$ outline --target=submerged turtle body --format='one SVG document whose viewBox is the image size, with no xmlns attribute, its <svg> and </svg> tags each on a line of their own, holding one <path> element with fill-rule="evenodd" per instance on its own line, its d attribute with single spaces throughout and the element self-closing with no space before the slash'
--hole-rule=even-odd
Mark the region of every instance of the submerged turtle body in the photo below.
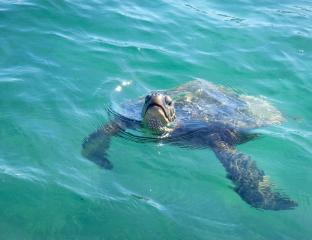
<svg viewBox="0 0 312 240">
<path fill-rule="evenodd" d="M 139 142 L 151 142 L 169 144 L 182 147 L 197 148 L 211 148 L 226 170 L 228 178 L 233 182 L 235 191 L 239 194 L 241 198 L 252 206 L 258 208 L 274 210 L 291 209 L 298 205 L 286 196 L 275 191 L 263 171 L 259 169 L 254 161 L 248 156 L 236 150 L 235 146 L 255 138 L 256 134 L 249 133 L 252 129 L 281 123 L 283 119 L 281 113 L 267 101 L 263 98 L 258 98 L 237 93 L 236 91 L 201 80 L 195 80 L 170 90 L 162 90 L 154 92 L 139 100 L 129 101 L 121 105 L 118 115 L 114 113 L 112 119 L 87 137 L 82 144 L 82 155 L 100 166 L 109 169 L 113 167 L 108 158 L 107 151 L 112 137 L 126 134 L 128 129 L 149 128 L 155 133 L 152 137 L 148 136 L 131 136 L 131 140 Z"/>
</svg>

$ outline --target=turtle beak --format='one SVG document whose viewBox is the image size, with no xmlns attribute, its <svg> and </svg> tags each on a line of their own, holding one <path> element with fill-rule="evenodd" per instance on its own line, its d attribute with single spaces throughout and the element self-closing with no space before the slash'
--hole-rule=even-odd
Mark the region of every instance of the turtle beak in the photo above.
<svg viewBox="0 0 312 240">
<path fill-rule="evenodd" d="M 146 97 L 144 106 L 142 110 L 142 113 L 143 121 L 147 127 L 155 129 L 158 128 L 163 127 L 169 123 L 170 119 L 167 114 L 166 107 L 165 97 L 164 96 L 160 94 L 155 93 L 150 95 Z"/>
</svg>

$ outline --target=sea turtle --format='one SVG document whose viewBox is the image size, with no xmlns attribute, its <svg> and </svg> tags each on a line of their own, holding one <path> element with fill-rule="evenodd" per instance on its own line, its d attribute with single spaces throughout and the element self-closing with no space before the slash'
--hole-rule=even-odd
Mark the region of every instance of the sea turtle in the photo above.
<svg viewBox="0 0 312 240">
<path fill-rule="evenodd" d="M 113 114 L 112 119 L 84 139 L 82 146 L 82 155 L 104 168 L 111 169 L 112 165 L 108 158 L 107 152 L 112 136 L 128 135 L 130 139 L 139 142 L 147 142 L 166 143 L 189 148 L 211 148 L 226 170 L 228 178 L 233 182 L 235 191 L 239 194 L 241 198 L 255 208 L 276 210 L 291 209 L 298 204 L 286 196 L 274 190 L 263 171 L 259 169 L 254 161 L 248 156 L 236 150 L 235 146 L 255 138 L 258 134 L 250 132 L 255 128 L 282 123 L 283 117 L 279 111 L 263 98 L 258 98 L 241 94 L 233 90 L 202 80 L 193 80 L 174 89 L 155 91 L 135 101 L 129 101 L 121 106 L 121 113 L 109 112 Z M 148 129 L 154 134 L 146 136 L 136 136 L 130 133 L 128 129 Z"/>
</svg>

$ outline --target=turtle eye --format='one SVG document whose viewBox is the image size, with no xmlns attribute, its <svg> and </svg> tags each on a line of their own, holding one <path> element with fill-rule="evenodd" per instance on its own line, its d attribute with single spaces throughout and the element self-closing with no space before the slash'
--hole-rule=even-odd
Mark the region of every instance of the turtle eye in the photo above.
<svg viewBox="0 0 312 240">
<path fill-rule="evenodd" d="M 146 103 L 151 99 L 151 95 L 147 95 L 145 98 L 145 103 Z"/>
<path fill-rule="evenodd" d="M 170 106 L 171 106 L 173 101 L 172 101 L 171 97 L 167 96 L 166 95 L 165 100 L 166 104 Z"/>
</svg>

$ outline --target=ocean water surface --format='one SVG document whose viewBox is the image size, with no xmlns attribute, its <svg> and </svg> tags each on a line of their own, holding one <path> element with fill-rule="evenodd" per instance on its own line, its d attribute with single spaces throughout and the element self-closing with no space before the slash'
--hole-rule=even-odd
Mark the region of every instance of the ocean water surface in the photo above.
<svg viewBox="0 0 312 240">
<path fill-rule="evenodd" d="M 233 240 L 244 239 L 298 239 L 307 240 L 312 238 L 312 122 L 312 1 L 261 1 L 241 0 L 237 1 L 179 0 L 122 0 L 117 1 L 95 0 L 86 1 L 80 0 L 0 0 L 0 239 L 219 239 Z M 188 150 L 165 145 L 141 144 L 118 138 L 113 139 L 108 153 L 115 169 L 109 171 L 101 169 L 81 156 L 81 140 L 108 119 L 105 105 L 118 105 L 127 100 L 140 97 L 152 90 L 172 88 L 197 78 L 232 88 L 245 94 L 265 97 L 284 114 L 285 121 L 282 125 L 261 129 L 263 136 L 238 147 L 241 151 L 250 155 L 277 186 L 300 204 L 296 209 L 285 211 L 264 211 L 250 207 L 234 192 L 223 167 L 210 150 Z"/>
</svg>

